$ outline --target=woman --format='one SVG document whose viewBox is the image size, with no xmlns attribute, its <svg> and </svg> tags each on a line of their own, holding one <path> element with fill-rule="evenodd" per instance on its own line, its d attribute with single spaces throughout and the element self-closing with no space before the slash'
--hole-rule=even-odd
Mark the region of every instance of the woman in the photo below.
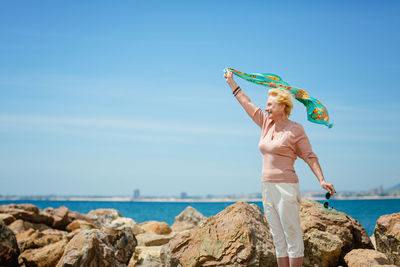
<svg viewBox="0 0 400 267">
<path fill-rule="evenodd" d="M 301 267 L 304 254 L 303 233 L 301 229 L 299 216 L 300 202 L 300 195 L 298 179 L 293 166 L 297 156 L 301 158 L 308 164 L 323 188 L 334 194 L 335 190 L 333 186 L 325 180 L 317 157 L 313 152 L 310 143 L 302 125 L 288 119 L 293 106 L 290 93 L 282 89 L 270 89 L 266 109 L 267 114 L 263 113 L 261 109 L 254 105 L 233 79 L 232 74 L 228 69 L 224 76 L 235 96 L 247 113 L 261 129 L 261 137 L 259 143 L 259 148 L 262 154 L 263 163 L 262 176 L 262 191 L 264 212 L 269 225 L 275 247 L 278 266 Z"/>
</svg>

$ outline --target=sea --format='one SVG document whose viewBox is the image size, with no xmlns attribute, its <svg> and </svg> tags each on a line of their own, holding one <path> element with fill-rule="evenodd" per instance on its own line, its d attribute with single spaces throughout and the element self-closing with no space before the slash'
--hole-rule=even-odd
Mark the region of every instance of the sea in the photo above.
<svg viewBox="0 0 400 267">
<path fill-rule="evenodd" d="M 70 210 L 86 214 L 92 210 L 100 208 L 110 208 L 119 210 L 122 216 L 131 218 L 138 223 L 146 221 L 153 220 L 166 222 L 171 226 L 174 222 L 174 218 L 188 206 L 193 207 L 207 217 L 215 215 L 235 202 L 142 202 L 94 201 L 41 201 L 19 200 L 17 201 L 0 201 L 0 205 L 13 203 L 17 204 L 22 203 L 30 203 L 36 205 L 39 209 L 44 209 L 48 207 L 57 208 L 61 206 L 65 206 Z M 370 237 L 373 233 L 377 219 L 382 215 L 396 213 L 400 212 L 400 199 L 385 199 L 363 200 L 336 200 L 332 199 L 329 204 L 336 210 L 344 212 L 359 221 Z M 262 202 L 248 202 L 254 203 L 263 209 Z"/>
</svg>

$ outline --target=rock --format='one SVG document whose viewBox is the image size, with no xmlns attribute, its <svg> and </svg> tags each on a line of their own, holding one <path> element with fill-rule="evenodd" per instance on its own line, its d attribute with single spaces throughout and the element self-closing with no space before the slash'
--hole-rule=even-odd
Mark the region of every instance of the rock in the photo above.
<svg viewBox="0 0 400 267">
<path fill-rule="evenodd" d="M 30 229 L 42 231 L 48 229 L 52 229 L 52 228 L 42 223 L 33 223 L 24 221 L 20 219 L 18 219 L 9 225 L 9 228 L 16 234 L 21 233 Z"/>
<path fill-rule="evenodd" d="M 40 212 L 40 209 L 34 205 L 32 204 L 15 204 L 11 203 L 13 204 L 4 205 L 0 205 L 0 213 L 10 213 L 7 211 L 11 211 L 15 209 L 19 209 L 24 211 L 28 211 L 37 214 Z"/>
<path fill-rule="evenodd" d="M 40 248 L 34 249 L 28 249 L 21 253 L 18 259 L 19 264 L 23 267 L 28 267 L 32 266 L 39 267 L 51 267 L 55 266 L 61 257 L 67 244 L 67 239 L 63 239 L 59 241 L 45 246 Z"/>
<path fill-rule="evenodd" d="M 120 217 L 122 217 L 121 214 L 118 210 L 114 209 L 95 209 L 97 210 L 92 210 L 89 212 L 87 217 L 97 226 L 100 228 L 103 227 L 107 226 L 114 220 Z"/>
<path fill-rule="evenodd" d="M 128 267 L 144 266 L 149 267 L 162 267 L 161 259 L 160 258 L 161 246 L 153 246 L 149 247 L 143 246 L 137 246 L 129 262 Z"/>
<path fill-rule="evenodd" d="M 62 206 L 56 209 L 49 207 L 43 210 L 44 213 L 47 214 L 53 218 L 53 221 L 52 228 L 63 230 L 65 230 L 67 225 L 71 223 L 70 217 L 68 215 L 70 211 L 69 210 L 69 209 L 64 206 Z"/>
<path fill-rule="evenodd" d="M 33 230 L 35 229 L 30 229 L 24 232 L 16 234 L 16 238 L 18 243 L 18 245 L 21 251 L 22 252 L 28 249 L 40 248 L 45 246 L 59 241 L 63 239 L 67 234 L 67 232 L 59 230 L 53 229 L 48 229 L 43 231 Z"/>
<path fill-rule="evenodd" d="M 15 218 L 34 223 L 43 223 L 49 226 L 52 226 L 53 222 L 53 218 L 47 214 L 42 212 L 39 208 L 32 204 L 11 204 L 7 205 L 0 205 L 0 213 L 4 213 L 12 215 Z"/>
<path fill-rule="evenodd" d="M 116 256 L 117 260 L 123 263 L 128 264 L 134 250 L 137 245 L 137 241 L 130 228 L 129 227 L 125 227 L 121 229 L 105 228 L 100 229 L 106 234 L 107 241 L 109 245 L 115 249 L 114 255 Z"/>
<path fill-rule="evenodd" d="M 311 255 L 313 256 L 304 257 L 303 262 L 303 266 L 327 267 L 332 266 L 337 266 L 341 252 L 341 250 L 343 243 L 338 236 L 331 234 L 327 232 L 323 232 L 316 229 L 306 233 L 304 236 L 305 255 Z"/>
<path fill-rule="evenodd" d="M 0 221 L 2 221 L 7 225 L 8 225 L 15 221 L 16 220 L 14 216 L 10 215 L 11 214 L 0 213 Z"/>
<path fill-rule="evenodd" d="M 99 228 L 93 224 L 89 222 L 84 220 L 77 219 L 75 220 L 66 226 L 66 230 L 70 232 L 78 230 L 87 230 Z"/>
<path fill-rule="evenodd" d="M 165 244 L 169 242 L 176 234 L 173 232 L 168 235 L 161 235 L 149 233 L 145 233 L 137 235 L 136 236 L 137 241 L 139 246 L 160 246 Z"/>
<path fill-rule="evenodd" d="M 192 207 L 191 206 L 187 206 L 179 215 L 175 217 L 175 221 L 171 228 L 172 228 L 173 231 L 178 232 L 191 229 L 200 224 L 203 220 L 208 219 L 205 216 Z"/>
<path fill-rule="evenodd" d="M 135 236 L 139 234 L 144 233 L 145 231 L 139 224 L 132 219 L 130 218 L 122 217 L 118 217 L 120 218 L 117 218 L 111 222 L 109 227 L 114 228 L 120 228 L 126 226 L 130 227 L 132 231 Z"/>
<path fill-rule="evenodd" d="M 246 202 L 241 201 L 229 206 L 218 214 L 207 219 L 200 225 L 190 230 L 186 231 L 180 233 L 161 249 L 161 258 L 163 266 L 184 266 L 186 267 L 197 266 L 277 266 L 275 255 L 275 250 L 272 241 L 272 237 L 269 231 L 267 222 L 261 209 L 252 207 Z"/>
<path fill-rule="evenodd" d="M 58 267 L 77 266 L 87 267 L 92 266 L 126 266 L 130 259 L 137 243 L 135 238 L 130 228 L 126 227 L 121 230 L 118 230 L 110 228 L 85 230 L 78 232 L 68 243 L 61 258 L 56 266 Z"/>
<path fill-rule="evenodd" d="M 17 241 L 13 232 L 10 228 L 8 228 L 4 222 L 0 221 L 0 266 L 18 266 L 18 257 L 20 253 L 18 246 Z"/>
<path fill-rule="evenodd" d="M 163 222 L 153 221 L 149 221 L 141 223 L 140 222 L 140 226 L 148 233 L 152 233 L 160 235 L 165 235 L 171 233 L 172 230 L 167 223 Z"/>
<path fill-rule="evenodd" d="M 334 242 L 334 246 L 338 245 L 337 239 L 332 236 L 337 236 L 342 243 L 340 256 L 339 257 L 338 265 L 345 265 L 344 260 L 344 256 L 349 252 L 354 249 L 360 248 L 373 249 L 372 243 L 366 231 L 359 222 L 345 213 L 335 210 L 326 210 L 323 205 L 315 201 L 307 199 L 302 199 L 301 201 L 300 216 L 302 229 L 304 233 L 304 237 L 307 237 L 307 233 L 317 230 L 331 234 L 329 235 L 325 235 L 324 238 L 334 238 L 329 241 L 325 239 L 321 244 L 321 248 L 314 248 L 318 246 L 318 242 L 308 243 L 306 244 L 311 244 L 315 247 L 309 248 L 305 247 L 304 262 L 320 262 L 320 258 L 309 252 L 317 250 L 325 252 L 326 246 L 329 242 Z"/>
<path fill-rule="evenodd" d="M 386 254 L 389 260 L 393 264 L 400 264 L 400 213 L 396 213 L 388 215 L 384 215 L 379 218 L 378 219 L 374 230 L 374 234 L 376 245 L 377 250 L 381 252 Z"/>
<path fill-rule="evenodd" d="M 389 260 L 385 254 L 374 250 L 368 249 L 355 249 L 346 254 L 346 255 L 344 259 L 348 267 L 354 267 L 377 266 L 391 266 L 396 267 L 396 265 L 390 265 L 390 261 Z"/>
</svg>

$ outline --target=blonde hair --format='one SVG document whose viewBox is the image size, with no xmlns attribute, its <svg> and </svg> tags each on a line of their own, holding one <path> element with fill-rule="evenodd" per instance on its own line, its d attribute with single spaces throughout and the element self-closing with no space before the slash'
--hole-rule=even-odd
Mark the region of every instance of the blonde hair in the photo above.
<svg viewBox="0 0 400 267">
<path fill-rule="evenodd" d="M 291 111 L 293 107 L 292 97 L 290 93 L 283 89 L 271 89 L 268 91 L 268 95 L 271 96 L 275 96 L 276 98 L 276 102 L 279 104 L 284 104 L 285 106 L 285 112 L 288 118 L 290 115 Z"/>
</svg>

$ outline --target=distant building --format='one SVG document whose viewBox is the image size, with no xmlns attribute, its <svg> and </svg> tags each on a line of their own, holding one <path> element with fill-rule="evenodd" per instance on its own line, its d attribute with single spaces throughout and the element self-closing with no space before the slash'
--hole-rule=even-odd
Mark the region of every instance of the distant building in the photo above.
<svg viewBox="0 0 400 267">
<path fill-rule="evenodd" d="M 381 185 L 377 187 L 377 195 L 383 195 L 383 186 Z"/>
<path fill-rule="evenodd" d="M 372 195 L 376 195 L 379 196 L 383 195 L 383 187 L 384 186 L 380 185 L 378 187 L 371 189 L 369 193 Z"/>
<path fill-rule="evenodd" d="M 133 197 L 131 198 L 135 199 L 139 199 L 140 197 L 140 190 L 139 189 L 135 189 L 133 192 Z"/>
<path fill-rule="evenodd" d="M 184 199 L 188 198 L 188 194 L 185 192 L 181 192 L 180 198 L 183 199 Z"/>
</svg>

